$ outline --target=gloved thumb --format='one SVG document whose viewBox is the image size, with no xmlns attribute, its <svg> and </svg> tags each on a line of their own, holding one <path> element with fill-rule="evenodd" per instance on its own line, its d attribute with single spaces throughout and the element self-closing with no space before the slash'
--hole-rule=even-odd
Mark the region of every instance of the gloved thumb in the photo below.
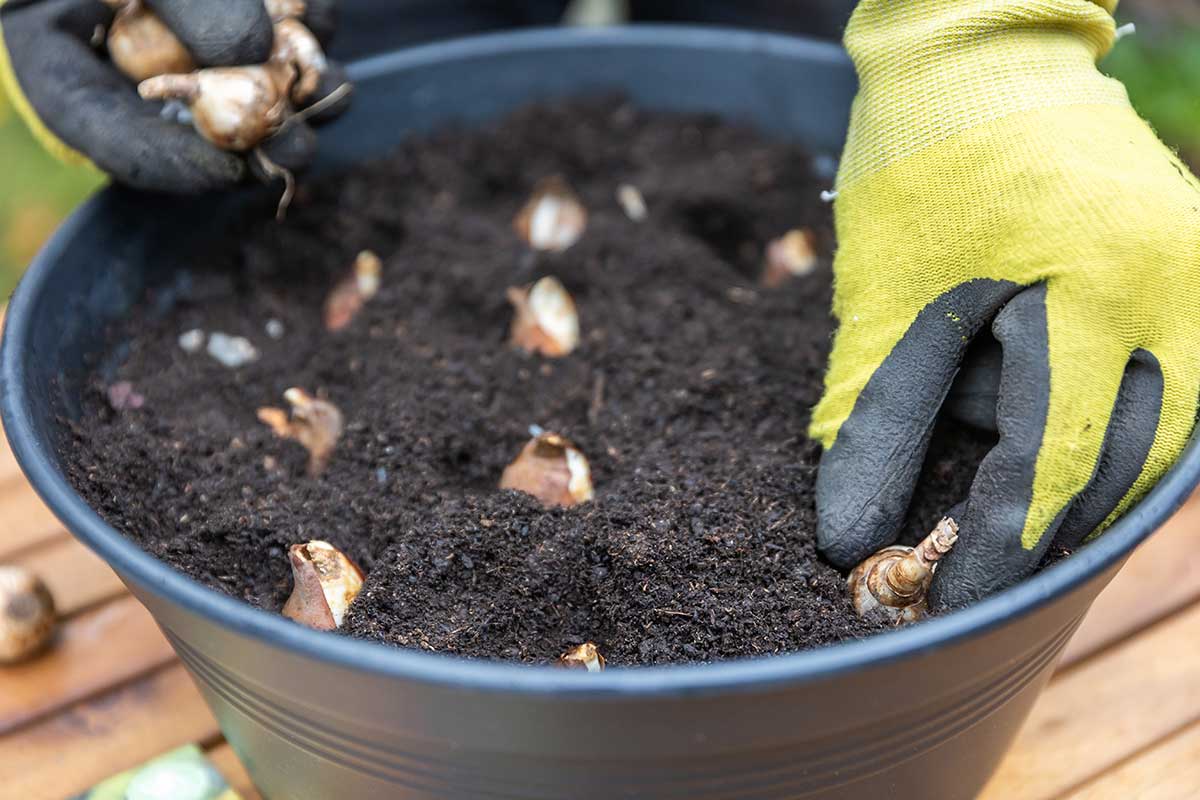
<svg viewBox="0 0 1200 800">
<path fill-rule="evenodd" d="M 843 320 L 831 356 L 825 397 L 815 411 L 811 433 L 825 444 L 816 485 L 819 548 L 832 563 L 846 569 L 896 539 L 915 489 L 936 421 L 972 339 L 1020 287 L 1012 282 L 980 279 L 961 283 L 925 305 L 889 352 L 873 339 L 879 332 Z M 882 352 L 882 362 L 867 365 L 870 377 L 858 392 L 846 388 L 868 355 Z"/>
<path fill-rule="evenodd" d="M 223 0 L 219 3 L 201 0 L 144 0 L 182 42 L 201 66 L 231 66 L 263 63 L 270 57 L 273 40 L 273 27 L 262 0 Z"/>
</svg>

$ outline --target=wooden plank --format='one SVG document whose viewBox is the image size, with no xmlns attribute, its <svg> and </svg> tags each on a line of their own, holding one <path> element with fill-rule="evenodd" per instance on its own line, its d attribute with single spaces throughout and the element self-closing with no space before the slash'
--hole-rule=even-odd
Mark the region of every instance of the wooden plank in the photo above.
<svg viewBox="0 0 1200 800">
<path fill-rule="evenodd" d="M 0 671 L 0 734 L 5 734 L 22 725 L 104 691 L 165 664 L 173 658 L 172 650 L 146 610 L 131 596 L 126 596 L 66 621 L 53 648 L 39 658 Z"/>
<path fill-rule="evenodd" d="M 229 784 L 239 795 L 242 800 L 261 800 L 261 796 L 253 784 L 244 767 L 230 746 L 223 742 L 208 751 L 208 755 Z"/>
<path fill-rule="evenodd" d="M 66 617 L 125 593 L 126 589 L 118 577 L 105 562 L 73 538 L 61 539 L 17 557 L 14 562 L 30 569 L 45 581 L 54 598 L 59 614 Z"/>
<path fill-rule="evenodd" d="M 1040 698 L 1011 752 L 981 797 L 986 800 L 1048 800 L 1085 783 L 1200 718 L 1200 611 L 1198 605 L 1083 663 L 1055 679 Z"/>
<path fill-rule="evenodd" d="M 1136 551 L 1119 574 L 1100 596 L 1066 649 L 1059 668 L 1073 664 L 1134 633 L 1200 600 L 1200 495 L 1191 501 L 1155 535 Z"/>
<path fill-rule="evenodd" d="M 67 535 L 60 523 L 29 487 L 23 482 L 0 490 L 0 506 L 3 510 L 0 520 L 0 559 L 9 559 L 16 553 Z"/>
<path fill-rule="evenodd" d="M 216 723 L 182 666 L 176 664 L 134 683 L 70 707 L 19 732 L 0 737 L 0 785 L 5 798 L 63 798 L 84 791 L 97 782 L 181 745 L 217 735 Z"/>
<path fill-rule="evenodd" d="M 1067 796 L 1064 800 L 1129 800 L 1133 798 L 1152 798 L 1156 800 L 1194 800 L 1200 793 L 1200 723 L 1189 728 Z"/>
</svg>

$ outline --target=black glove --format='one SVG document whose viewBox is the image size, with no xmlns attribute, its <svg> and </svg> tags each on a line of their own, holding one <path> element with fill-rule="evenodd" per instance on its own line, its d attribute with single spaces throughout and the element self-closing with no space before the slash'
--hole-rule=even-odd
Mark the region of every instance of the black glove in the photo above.
<svg viewBox="0 0 1200 800">
<path fill-rule="evenodd" d="M 142 189 L 185 193 L 228 187 L 241 181 L 248 174 L 246 160 L 241 154 L 222 151 L 200 137 L 192 128 L 164 115 L 162 104 L 142 101 L 133 82 L 112 65 L 103 50 L 104 33 L 113 18 L 113 11 L 98 0 L 10 0 L 0 8 L 0 30 L 16 82 L 43 127 L 63 144 L 82 154 L 117 181 Z M 261 0 L 145 0 L 203 67 L 264 63 L 270 54 L 273 36 L 271 23 Z M 279 165 L 298 170 L 313 156 L 315 136 L 305 123 L 296 121 L 263 147 Z M 332 34 L 335 0 L 309 0 L 305 21 L 323 42 Z M 343 81 L 341 69 L 333 66 L 310 102 L 314 102 Z"/>
</svg>

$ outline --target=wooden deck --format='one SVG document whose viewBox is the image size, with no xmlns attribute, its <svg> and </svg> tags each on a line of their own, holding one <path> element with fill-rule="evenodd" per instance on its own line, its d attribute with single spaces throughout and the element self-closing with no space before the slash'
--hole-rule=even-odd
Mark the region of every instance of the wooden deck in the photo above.
<svg viewBox="0 0 1200 800">
<path fill-rule="evenodd" d="M 27 564 L 47 580 L 65 618 L 57 646 L 37 661 L 0 671 L 0 795 L 13 798 L 62 798 L 84 790 L 104 778 L 182 744 L 196 742 L 206 749 L 237 790 L 247 799 L 259 797 L 194 686 L 146 611 L 131 597 L 108 567 L 64 531 L 26 484 L 5 444 L 0 440 L 0 561 Z M 1098 602 L 1069 647 L 1055 678 L 1036 706 L 1017 743 L 984 795 L 987 800 L 1179 799 L 1200 797 L 1200 500 L 1195 500 L 1138 552 Z"/>
</svg>

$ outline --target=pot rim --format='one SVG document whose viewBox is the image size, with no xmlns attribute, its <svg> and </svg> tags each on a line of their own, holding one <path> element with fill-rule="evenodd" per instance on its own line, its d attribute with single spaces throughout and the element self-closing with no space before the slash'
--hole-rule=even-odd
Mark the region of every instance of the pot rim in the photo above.
<svg viewBox="0 0 1200 800">
<path fill-rule="evenodd" d="M 957 612 L 911 627 L 799 653 L 738 659 L 709 664 L 616 668 L 597 674 L 428 653 L 317 632 L 199 584 L 145 552 L 102 519 L 72 488 L 34 431 L 25 357 L 35 312 L 44 288 L 55 280 L 55 264 L 86 222 L 101 214 L 114 189 L 108 188 L 89 199 L 65 221 L 27 270 L 8 306 L 0 352 L 0 412 L 12 451 L 32 486 L 70 532 L 89 546 L 124 577 L 225 629 L 301 656 L 380 676 L 465 690 L 579 697 L 695 695 L 757 690 L 776 685 L 810 682 L 884 665 L 946 647 L 1028 615 L 1090 581 L 1125 558 L 1185 501 L 1200 477 L 1200 443 L 1194 435 L 1176 464 L 1142 501 L 1092 544 L 1019 584 Z M 351 77 L 361 80 L 409 68 L 509 52 L 558 50 L 590 45 L 761 51 L 829 63 L 848 63 L 844 50 L 835 45 L 787 36 L 710 27 L 661 25 L 596 29 L 540 29 L 475 36 L 373 57 L 350 65 Z"/>
</svg>

